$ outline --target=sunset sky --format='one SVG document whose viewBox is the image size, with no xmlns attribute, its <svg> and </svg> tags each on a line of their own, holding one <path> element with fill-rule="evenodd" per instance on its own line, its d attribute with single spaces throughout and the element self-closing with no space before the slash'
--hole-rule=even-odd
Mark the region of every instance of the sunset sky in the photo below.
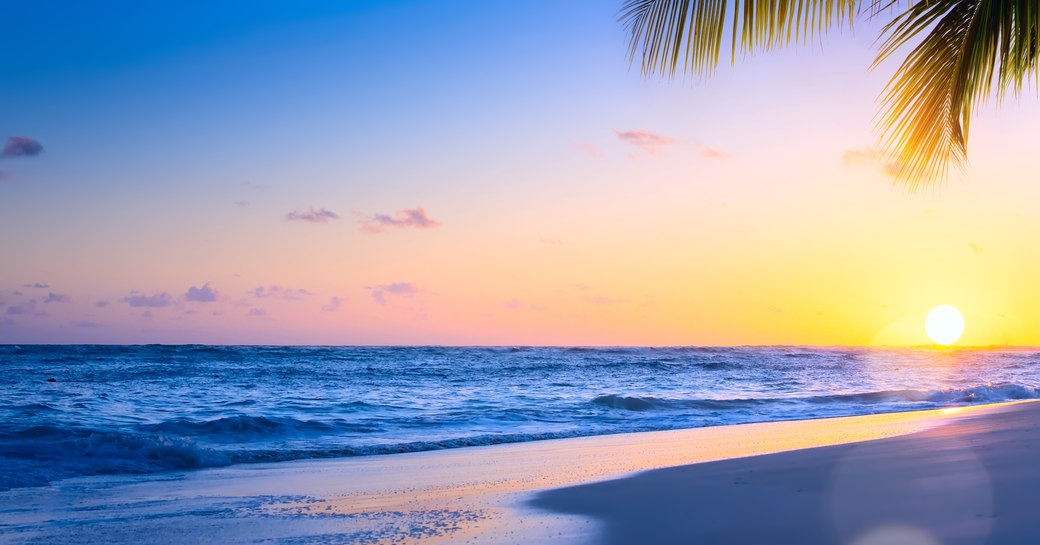
<svg viewBox="0 0 1040 545">
<path fill-rule="evenodd" d="M 616 19 L 620 0 L 497 2 L 224 2 L 219 10 L 204 2 L 15 2 L 5 7 L 0 27 L 0 145 L 0 343 L 520 344 L 533 345 L 925 344 L 924 315 L 941 302 L 960 308 L 967 324 L 961 345 L 1040 344 L 1040 192 L 1034 150 L 1040 140 L 1040 103 L 1034 95 L 982 108 L 973 123 L 967 176 L 913 194 L 894 186 L 872 149 L 875 101 L 893 67 L 870 70 L 877 24 L 836 32 L 815 46 L 762 54 L 724 66 L 709 81 L 646 79 L 626 62 L 626 35 Z"/>
</svg>

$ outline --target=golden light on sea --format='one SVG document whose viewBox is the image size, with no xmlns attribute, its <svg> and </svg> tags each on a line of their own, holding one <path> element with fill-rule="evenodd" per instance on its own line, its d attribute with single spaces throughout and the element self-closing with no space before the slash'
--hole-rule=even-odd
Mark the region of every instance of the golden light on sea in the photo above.
<svg viewBox="0 0 1040 545">
<path fill-rule="evenodd" d="M 950 305 L 943 304 L 935 307 L 929 312 L 925 320 L 925 330 L 929 338 L 937 344 L 947 346 L 952 344 L 960 338 L 964 330 L 964 319 L 960 311 Z"/>
</svg>

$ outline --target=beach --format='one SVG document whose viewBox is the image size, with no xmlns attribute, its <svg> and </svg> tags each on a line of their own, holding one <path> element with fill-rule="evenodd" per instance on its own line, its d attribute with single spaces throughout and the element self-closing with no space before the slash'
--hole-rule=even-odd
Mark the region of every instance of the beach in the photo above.
<svg viewBox="0 0 1040 545">
<path fill-rule="evenodd" d="M 246 465 L 145 475 L 92 476 L 62 480 L 45 487 L 17 488 L 0 493 L 0 543 L 482 543 L 801 543 L 910 544 L 1031 543 L 1040 525 L 1032 492 L 1040 482 L 1034 454 L 1040 445 L 1040 406 L 1033 401 L 924 411 L 597 436 L 391 455 Z"/>
</svg>

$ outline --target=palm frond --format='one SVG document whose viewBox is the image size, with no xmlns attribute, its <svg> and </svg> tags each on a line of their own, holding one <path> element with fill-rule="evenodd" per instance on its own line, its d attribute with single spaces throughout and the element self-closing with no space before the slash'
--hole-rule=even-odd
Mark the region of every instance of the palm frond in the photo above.
<svg viewBox="0 0 1040 545">
<path fill-rule="evenodd" d="M 732 0 L 647 0 L 626 0 L 620 12 L 620 19 L 630 34 L 629 42 L 631 62 L 639 61 L 643 73 L 672 77 L 680 67 L 684 72 L 707 76 L 717 68 L 725 30 L 729 26 L 731 35 L 731 58 L 735 60 L 738 49 L 743 53 L 751 53 L 793 43 L 802 43 L 844 21 L 851 21 L 855 11 L 855 0 Z"/>
<path fill-rule="evenodd" d="M 890 161 L 896 178 L 911 188 L 947 178 L 950 167 L 963 168 L 967 158 L 968 131 L 973 110 L 994 93 L 999 98 L 1020 92 L 1027 77 L 1036 75 L 1038 40 L 1040 34 L 1040 5 L 1034 0 L 918 0 L 883 29 L 884 40 L 875 66 L 893 55 L 923 32 L 928 33 L 908 54 L 883 92 L 878 125 L 880 144 Z"/>
</svg>

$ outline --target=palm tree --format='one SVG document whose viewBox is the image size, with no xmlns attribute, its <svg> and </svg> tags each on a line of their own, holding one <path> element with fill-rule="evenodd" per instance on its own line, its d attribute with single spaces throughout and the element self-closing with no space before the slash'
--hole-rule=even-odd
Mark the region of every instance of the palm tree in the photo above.
<svg viewBox="0 0 1040 545">
<path fill-rule="evenodd" d="M 912 188 L 947 178 L 951 165 L 962 170 L 966 160 L 968 129 L 973 109 L 994 93 L 999 99 L 1020 94 L 1025 80 L 1036 76 L 1040 35 L 1040 0 L 708 0 L 625 0 L 620 17 L 630 35 L 631 62 L 640 61 L 642 73 L 673 77 L 678 73 L 708 77 L 717 67 L 725 33 L 729 30 L 731 58 L 790 44 L 802 44 L 834 27 L 852 23 L 856 17 L 891 17 L 881 32 L 875 67 L 909 44 L 912 48 L 882 92 L 877 125 L 878 143 L 896 179 Z"/>
</svg>

